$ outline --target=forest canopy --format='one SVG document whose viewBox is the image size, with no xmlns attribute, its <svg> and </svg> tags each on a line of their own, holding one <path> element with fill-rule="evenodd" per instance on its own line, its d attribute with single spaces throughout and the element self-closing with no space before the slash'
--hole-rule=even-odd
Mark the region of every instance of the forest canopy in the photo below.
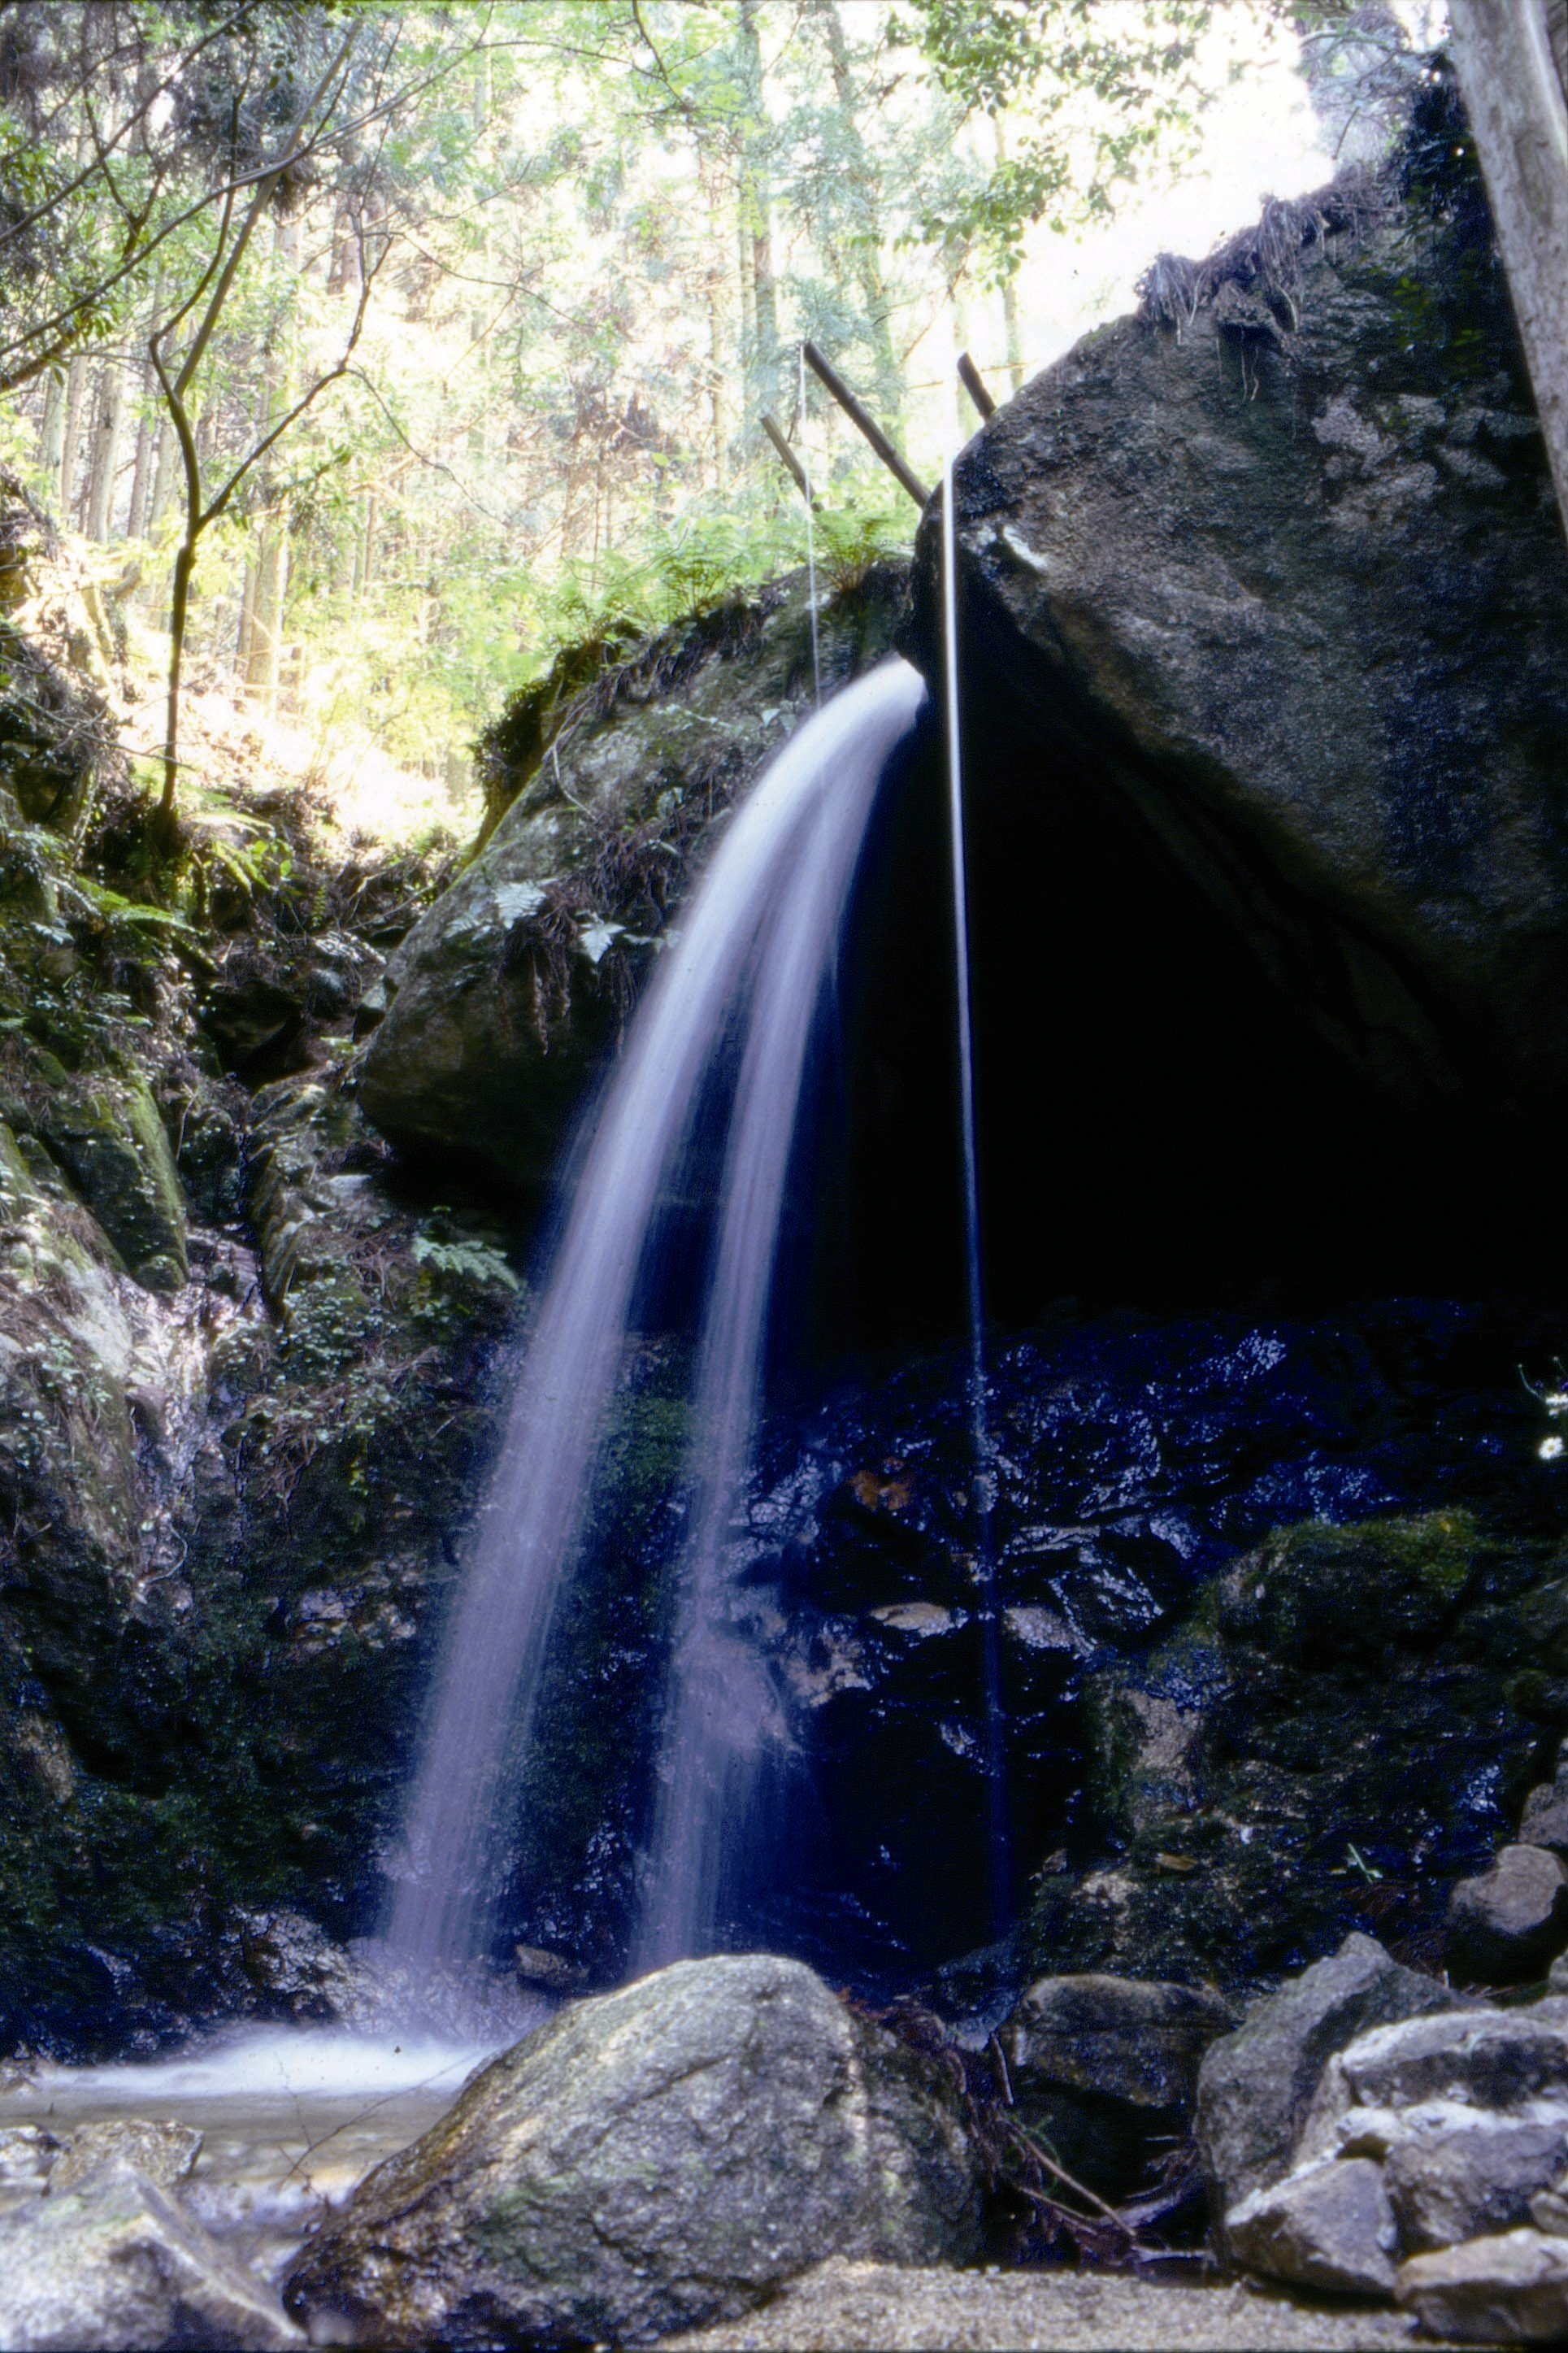
<svg viewBox="0 0 1568 2353">
<path fill-rule="evenodd" d="M 795 445 L 812 476 L 820 559 L 840 576 L 908 540 L 913 512 L 800 365 L 803 340 L 820 344 L 927 473 L 973 424 L 952 368 L 966 345 L 1004 393 L 1041 360 L 1022 294 L 1031 241 L 1069 235 L 1188 161 L 1215 91 L 1295 28 L 1274 5 L 1223 10 L 1195 0 L 556 0 L 399 7 L 333 0 L 8 0 L 0 23 L 0 456 L 49 514 L 104 554 L 103 575 L 153 632 L 173 630 L 174 691 L 159 744 L 165 802 L 176 798 L 179 671 L 227 679 L 260 706 L 329 728 L 350 712 L 393 758 L 459 782 L 475 728 L 569 641 L 648 628 L 802 559 L 806 511 L 763 424 Z"/>
</svg>

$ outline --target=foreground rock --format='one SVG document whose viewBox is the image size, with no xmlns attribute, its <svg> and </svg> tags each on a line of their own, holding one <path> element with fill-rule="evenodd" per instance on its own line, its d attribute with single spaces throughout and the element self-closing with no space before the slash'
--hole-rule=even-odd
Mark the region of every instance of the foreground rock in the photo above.
<svg viewBox="0 0 1568 2353">
<path fill-rule="evenodd" d="M 1212 2046 L 1198 2080 L 1196 2133 L 1200 2155 L 1222 2214 L 1280 2179 L 1290 2168 L 1322 2076 L 1331 2058 L 1369 2026 L 1455 2008 L 1455 1999 L 1436 1981 L 1397 1966 L 1373 1938 L 1352 1933 L 1337 1952 L 1255 2006 L 1238 2031 Z"/>
<path fill-rule="evenodd" d="M 1064 752 L 1178 863 L 1192 886 L 1335 1047 L 1394 1098 L 1559 1107 L 1568 1092 L 1568 845 L 1556 823 L 1568 730 L 1568 563 L 1504 283 L 1463 133 L 1434 89 L 1410 149 L 1376 181 L 1349 180 L 1268 215 L 1201 265 L 1166 259 L 1150 273 L 1143 313 L 1093 334 L 1001 409 L 964 452 L 955 480 L 967 642 L 984 681 L 971 707 L 1020 714 L 1054 793 Z M 926 524 L 917 566 L 928 674 L 936 675 L 938 533 Z"/>
<path fill-rule="evenodd" d="M 1498 2345 L 1559 2341 L 1568 2331 L 1568 2241 L 1522 2228 L 1412 2259 L 1400 2272 L 1397 2292 L 1399 2302 L 1415 2313 L 1426 2330 L 1465 2343 Z"/>
<path fill-rule="evenodd" d="M 287 2286 L 288 2305 L 315 2330 L 360 2327 L 395 2347 L 634 2340 L 748 2309 L 795 2274 L 833 2253 L 920 2263 L 963 2260 L 977 2244 L 974 2170 L 949 2087 L 933 2067 L 847 2010 L 809 1969 L 790 1961 L 757 1957 L 679 1964 L 610 1996 L 576 2005 L 483 2072 L 435 2131 L 370 2176 L 346 2209 L 310 2241 Z"/>
<path fill-rule="evenodd" d="M 1234 2024 L 1234 2014 L 1216 1995 L 1173 1984 L 1086 1975 L 1041 1979 L 1029 1988 L 999 2035 L 1018 2119 L 1030 2131 L 1042 2135 L 1059 2161 L 1102 2196 L 1114 2200 L 1131 2192 L 1155 2147 L 1183 2134 L 1189 2124 L 1204 2052 Z"/>
<path fill-rule="evenodd" d="M 1198 2139 L 1215 2197 L 1219 2236 L 1233 2261 L 1292 2285 L 1356 2296 L 1397 2297 L 1431 2330 L 1468 2342 L 1507 2343 L 1554 2340 L 1568 2329 L 1568 1999 L 1554 1996 L 1506 2010 L 1474 2003 L 1445 2009 L 1442 1987 L 1423 2006 L 1370 1940 L 1352 1937 L 1339 1955 L 1260 2004 L 1240 2031 L 1209 2053 L 1199 2085 Z"/>
<path fill-rule="evenodd" d="M 167 2191 L 110 2158 L 60 2188 L 0 2215 L 0 2339 L 10 2353 L 142 2353 L 174 2345 L 213 2348 L 213 2353 L 262 2353 L 306 2343 L 266 2289 L 231 2259 Z"/>
</svg>

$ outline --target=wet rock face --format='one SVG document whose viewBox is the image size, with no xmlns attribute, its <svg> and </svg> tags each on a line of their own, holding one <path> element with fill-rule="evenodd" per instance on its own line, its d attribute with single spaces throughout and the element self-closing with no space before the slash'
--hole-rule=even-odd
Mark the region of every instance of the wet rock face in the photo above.
<svg viewBox="0 0 1568 2353">
<path fill-rule="evenodd" d="M 1568 1648 L 1554 1466 L 1537 1458 L 1542 1419 L 1517 1378 L 1523 1335 L 1479 1314 L 1409 1306 L 1318 1323 L 1111 1324 L 1045 1332 L 997 1353 L 989 1373 L 997 1487 L 987 1532 L 995 1550 L 1016 1939 L 1003 1975 L 1109 1974 L 1249 1991 L 1331 1950 L 1356 1926 L 1439 1965 L 1453 1883 L 1486 1868 L 1556 1748 Z M 945 1967 L 995 1937 L 988 1817 L 984 1597 L 963 1363 L 948 1356 L 773 1426 L 731 1556 L 731 1625 L 763 1659 L 794 1743 L 766 1789 L 750 1881 L 731 1890 L 727 1933 L 735 1945 L 789 1950 L 881 1989 L 924 1976 L 939 2010 L 969 2001 L 976 1986 Z M 649 1483 L 639 1513 L 612 1512 L 574 1592 L 532 1790 L 521 1809 L 515 1936 L 613 1971 L 631 1911 L 671 1562 L 679 1539 L 679 1415 L 664 1424 L 649 1397 L 626 1449 Z"/>
<path fill-rule="evenodd" d="M 1375 183 L 1346 183 L 1269 218 L 1209 266 L 1179 265 L 1142 314 L 1097 332 L 1008 403 L 967 448 L 955 476 L 976 831 L 1010 789 L 1054 806 L 1098 804 L 1199 898 L 1335 1050 L 1387 1096 L 1412 1104 L 1510 1103 L 1558 1117 L 1568 1096 L 1568 841 L 1561 819 L 1568 748 L 1568 557 L 1479 190 L 1436 97 L 1421 141 Z M 937 534 L 928 521 L 916 562 L 922 664 L 935 676 Z M 1033 765 L 990 757 L 1005 710 L 1032 744 Z"/>
<path fill-rule="evenodd" d="M 790 579 L 751 601 L 689 622 L 609 666 L 552 715 L 549 749 L 527 728 L 529 778 L 479 857 L 424 918 L 390 962 L 384 985 L 388 1008 L 368 1046 L 361 1086 L 367 1115 L 402 1146 L 465 1154 L 524 1195 L 547 1186 L 573 1118 L 621 1033 L 666 925 L 701 857 L 709 828 L 810 709 L 813 689 L 810 617 L 804 579 Z M 903 592 L 902 573 L 880 566 L 855 587 L 827 599 L 819 617 L 824 692 L 849 681 L 889 650 Z"/>
<path fill-rule="evenodd" d="M 291 2309 L 316 2331 L 349 2322 L 395 2346 L 634 2341 L 745 2310 L 810 2263 L 835 2253 L 917 2263 L 962 2260 L 976 2252 L 978 2209 L 974 2169 L 952 2094 L 932 2065 L 849 2011 L 801 1965 L 761 1956 L 679 1964 L 612 1995 L 574 2006 L 477 2077 L 436 2130 L 376 2171 L 308 2244 L 285 2292 Z"/>
</svg>

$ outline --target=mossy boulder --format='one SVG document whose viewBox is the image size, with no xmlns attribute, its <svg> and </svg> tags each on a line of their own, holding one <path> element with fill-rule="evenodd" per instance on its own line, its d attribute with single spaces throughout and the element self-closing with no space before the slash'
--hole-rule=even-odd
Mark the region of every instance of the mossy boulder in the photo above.
<svg viewBox="0 0 1568 2353">
<path fill-rule="evenodd" d="M 846 2007 L 811 1970 L 791 1960 L 752 1954 L 680 1963 L 598 2000 L 574 2004 L 476 2076 L 448 2115 L 414 2147 L 378 2168 L 308 2242 L 285 2291 L 289 2306 L 317 2334 L 349 2327 L 393 2347 L 647 2342 L 674 2328 L 740 2314 L 763 2301 L 788 2278 L 832 2254 L 916 2263 L 960 2261 L 978 2252 L 978 2172 L 954 2089 L 937 2064 Z"/>
<path fill-rule="evenodd" d="M 575 692 L 550 702 L 546 731 L 532 696 L 494 730 L 494 758 L 520 760 L 526 779 L 480 853 L 390 960 L 380 995 L 387 1008 L 366 1048 L 360 1090 L 365 1113 L 383 1133 L 406 1148 L 468 1155 L 519 1192 L 536 1195 L 551 1180 L 570 1122 L 620 1036 L 662 934 L 726 809 L 808 711 L 813 692 L 811 613 L 804 578 L 798 575 L 689 622 L 618 657 L 602 648 L 605 667 Z M 823 603 L 818 633 L 824 692 L 864 670 L 889 649 L 903 596 L 902 571 L 884 565 Z"/>
<path fill-rule="evenodd" d="M 166 1130 L 145 1078 L 134 1071 L 127 1076 L 93 1079 L 68 1088 L 45 1114 L 46 1136 L 132 1273 L 149 1289 L 166 1291 L 179 1287 L 188 1277 L 184 1201 Z"/>
</svg>

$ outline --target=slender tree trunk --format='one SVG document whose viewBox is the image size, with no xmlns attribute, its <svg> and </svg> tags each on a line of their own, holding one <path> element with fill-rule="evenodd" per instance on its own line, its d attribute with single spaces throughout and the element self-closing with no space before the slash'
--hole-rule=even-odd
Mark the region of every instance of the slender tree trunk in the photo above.
<svg viewBox="0 0 1568 2353">
<path fill-rule="evenodd" d="M 1568 104 L 1552 36 L 1560 32 L 1568 49 L 1568 30 L 1551 21 L 1543 0 L 1450 0 L 1455 63 L 1476 141 L 1552 471 L 1560 510 L 1568 530 Z"/>
<path fill-rule="evenodd" d="M 166 421 L 160 429 L 147 528 L 149 536 L 154 535 L 169 512 L 174 491 L 175 470 L 179 455 L 177 438 L 172 427 Z"/>
<path fill-rule="evenodd" d="M 127 523 L 127 537 L 138 541 L 144 536 L 151 493 L 155 428 L 151 410 L 143 406 L 138 419 Z"/>
<path fill-rule="evenodd" d="M 1006 367 L 1012 392 L 1016 394 L 1022 389 L 1025 377 L 1025 365 L 1017 292 L 1016 273 L 1012 273 L 1004 280 L 1001 291 L 1006 355 Z"/>
<path fill-rule="evenodd" d="M 279 671 L 279 649 L 288 562 L 288 533 L 280 520 L 275 520 L 263 527 L 256 565 L 245 683 L 271 708 L 276 699 Z"/>
<path fill-rule="evenodd" d="M 87 362 L 79 353 L 72 357 L 68 371 L 60 470 L 58 482 L 58 504 L 62 523 L 69 524 L 76 474 L 77 449 L 87 376 Z"/>
<path fill-rule="evenodd" d="M 47 375 L 44 406 L 39 434 L 38 463 L 40 474 L 52 493 L 60 480 L 64 444 L 66 406 L 65 385 L 60 376 L 51 372 Z"/>
<path fill-rule="evenodd" d="M 121 436 L 124 405 L 124 374 L 118 362 L 106 362 L 101 376 L 86 504 L 86 533 L 89 537 L 101 543 L 111 538 Z"/>
<path fill-rule="evenodd" d="M 378 501 L 374 490 L 367 493 L 364 502 L 363 529 L 360 545 L 360 556 L 356 582 L 356 593 L 363 594 L 373 583 L 378 515 Z"/>
<path fill-rule="evenodd" d="M 141 391 L 126 536 L 138 541 L 145 535 L 153 493 L 153 470 L 157 430 L 158 385 L 149 355 L 143 357 L 140 370 Z M 154 332 L 162 315 L 163 275 L 161 268 L 156 274 L 146 320 L 146 332 Z"/>
<path fill-rule="evenodd" d="M 779 324 L 772 237 L 772 203 L 768 170 L 764 71 L 756 0 L 740 0 L 737 34 L 740 71 L 751 119 L 742 134 L 739 189 L 743 257 L 749 265 L 752 335 L 748 402 L 754 415 L 779 406 Z"/>
<path fill-rule="evenodd" d="M 242 599 L 236 644 L 235 674 L 243 682 L 247 676 L 253 630 L 254 602 L 258 567 L 253 558 L 247 558 L 245 564 Z"/>
<path fill-rule="evenodd" d="M 860 295 L 874 357 L 878 400 L 884 422 L 896 433 L 903 411 L 903 385 L 892 343 L 889 303 L 881 264 L 882 232 L 879 182 L 868 157 L 856 114 L 853 70 L 837 0 L 817 0 L 817 14 L 826 35 L 837 101 L 844 130 L 853 195 L 859 218 L 850 244 L 849 261 Z"/>
</svg>

